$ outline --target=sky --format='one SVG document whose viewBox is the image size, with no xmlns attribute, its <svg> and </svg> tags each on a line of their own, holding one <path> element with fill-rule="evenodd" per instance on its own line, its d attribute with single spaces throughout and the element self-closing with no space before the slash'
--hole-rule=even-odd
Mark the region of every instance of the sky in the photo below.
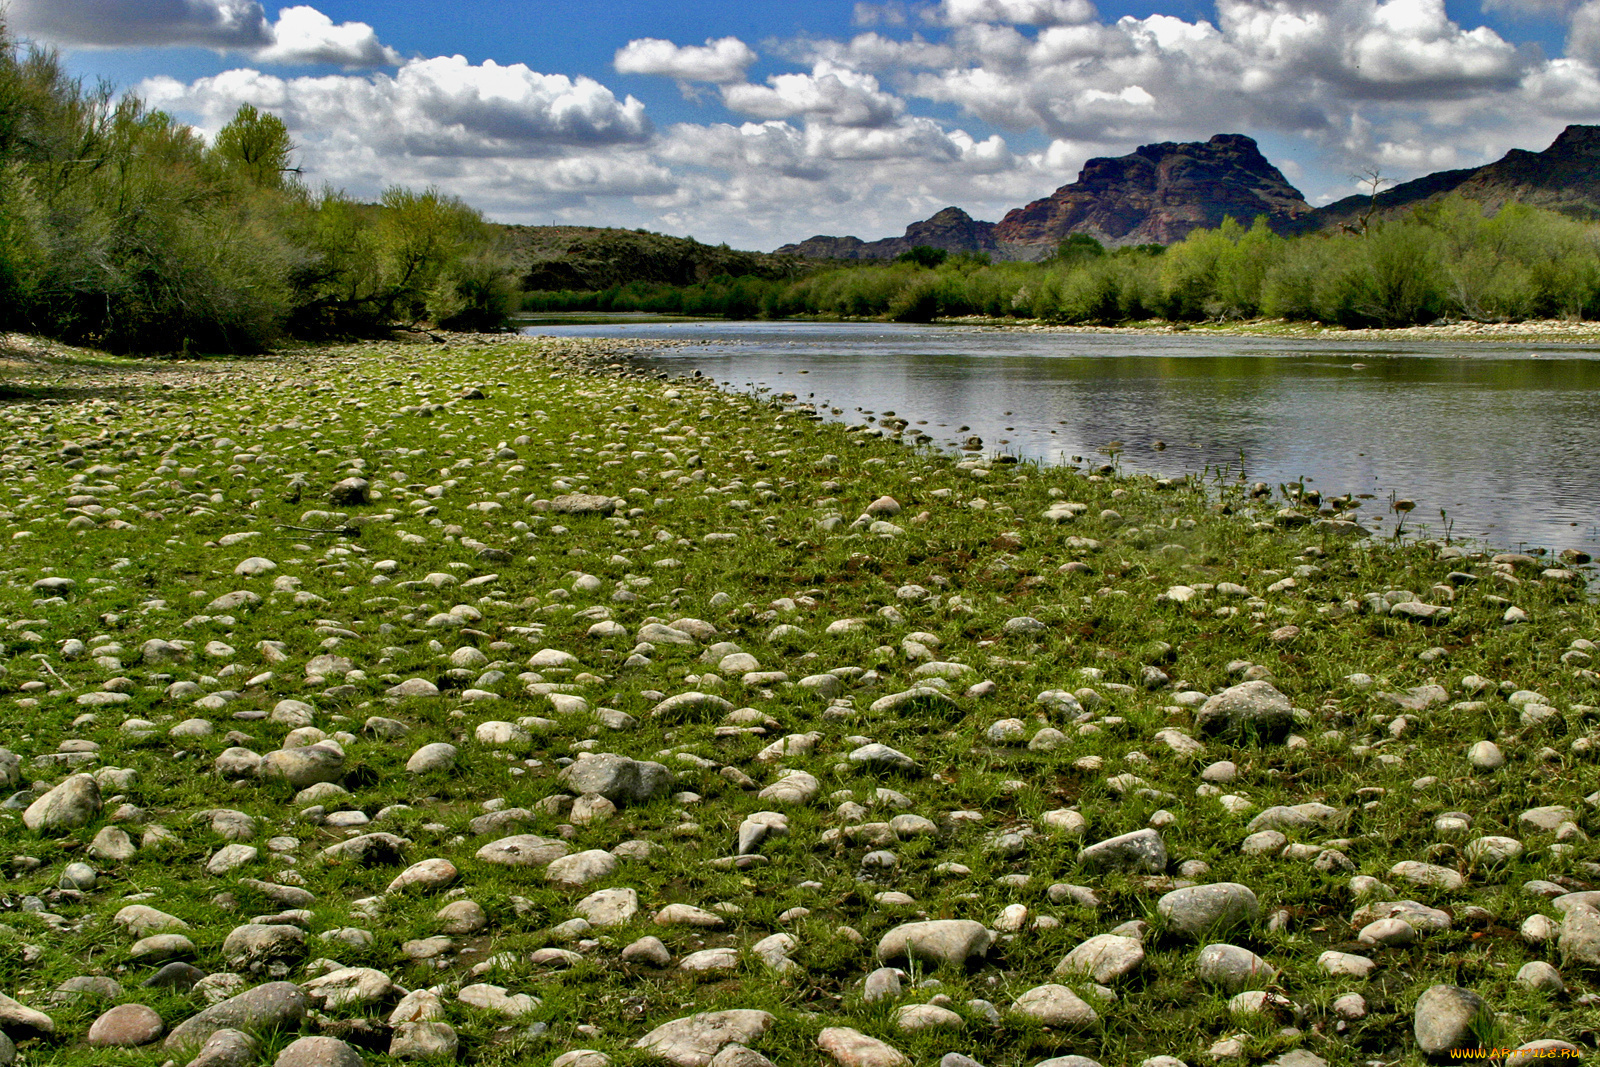
<svg viewBox="0 0 1600 1067">
<path fill-rule="evenodd" d="M 990 221 L 1073 180 L 1089 157 L 1125 155 L 1141 144 L 1247 133 L 1314 205 L 1360 191 L 1359 177 L 1375 169 L 1395 181 L 1496 160 L 1511 148 L 1544 149 L 1568 123 L 1600 123 L 1600 0 L 1102 0 L 807 0 L 633 0 L 580 4 L 525 0 L 327 0 L 284 7 L 247 0 L 1 0 L 12 36 L 59 51 L 71 72 L 136 94 L 212 136 L 246 102 L 280 116 L 289 126 L 306 182 L 373 199 L 387 186 L 436 186 L 503 222 L 625 226 L 763 250 L 818 234 L 885 238 L 951 204 Z"/>
</svg>

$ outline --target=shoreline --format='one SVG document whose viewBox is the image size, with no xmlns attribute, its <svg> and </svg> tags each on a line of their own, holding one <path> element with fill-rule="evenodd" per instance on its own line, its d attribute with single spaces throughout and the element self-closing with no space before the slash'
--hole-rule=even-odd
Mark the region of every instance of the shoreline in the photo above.
<svg viewBox="0 0 1600 1067">
<path fill-rule="evenodd" d="M 1577 572 L 1550 558 L 1367 538 L 1310 495 L 1207 493 L 1193 480 L 1085 472 L 920 451 L 702 380 L 627 373 L 624 345 L 488 336 L 432 346 L 375 343 L 138 371 L 116 404 L 95 391 L 0 407 L 0 527 L 10 573 L 0 588 L 1 775 L 16 793 L 0 820 L 14 894 L 38 901 L 7 916 L 27 950 L 0 956 L 0 984 L 27 1004 L 22 1054 L 70 1067 L 103 1063 L 88 1032 L 111 1002 L 141 1004 L 180 1040 L 273 996 L 271 1027 L 402 1056 L 444 1051 L 463 1062 L 623 1063 L 718 1016 L 717 1048 L 735 1039 L 784 1067 L 825 1067 L 832 1048 L 869 1048 L 878 1063 L 935 1063 L 952 1052 L 986 1064 L 1135 1064 L 1152 1055 L 1361 1058 L 1367 1034 L 1407 1049 L 1443 989 L 1466 988 L 1497 1012 L 1492 1035 L 1461 1028 L 1441 1046 L 1586 1040 L 1600 992 L 1571 948 L 1599 879 L 1597 609 Z M 174 950 L 207 977 L 150 990 Z M 1509 976 L 1553 973 L 1567 993 L 1537 995 Z M 108 1004 L 50 997 L 66 984 L 105 992 Z"/>
</svg>

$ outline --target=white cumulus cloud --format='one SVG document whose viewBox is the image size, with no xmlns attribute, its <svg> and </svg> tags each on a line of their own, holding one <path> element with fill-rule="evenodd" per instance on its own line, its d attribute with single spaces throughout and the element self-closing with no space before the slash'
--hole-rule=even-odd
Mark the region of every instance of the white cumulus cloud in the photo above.
<svg viewBox="0 0 1600 1067">
<path fill-rule="evenodd" d="M 301 5 L 280 10 L 278 20 L 272 25 L 273 43 L 255 52 L 253 58 L 262 63 L 293 64 L 335 64 L 347 67 L 398 66 L 402 61 L 401 54 L 382 44 L 372 26 L 361 22 L 334 24 L 328 16 L 310 6 Z"/>
<path fill-rule="evenodd" d="M 824 119 L 842 126 L 872 127 L 885 126 L 895 121 L 905 110 L 904 102 L 881 89 L 876 77 L 820 60 L 809 74 L 796 73 L 769 76 L 766 85 L 742 84 L 723 86 L 723 103 L 730 109 L 756 118 L 773 119 L 804 116 Z"/>
<path fill-rule="evenodd" d="M 943 0 L 930 17 L 945 24 L 958 26 L 979 23 L 1049 26 L 1089 22 L 1097 17 L 1097 10 L 1089 0 Z"/>
<path fill-rule="evenodd" d="M 709 38 L 703 46 L 679 46 L 668 40 L 653 38 L 634 39 L 615 53 L 614 66 L 619 73 L 668 76 L 685 82 L 707 82 L 719 84 L 744 81 L 746 69 L 759 58 L 744 42 L 733 36 L 713 40 Z"/>
</svg>

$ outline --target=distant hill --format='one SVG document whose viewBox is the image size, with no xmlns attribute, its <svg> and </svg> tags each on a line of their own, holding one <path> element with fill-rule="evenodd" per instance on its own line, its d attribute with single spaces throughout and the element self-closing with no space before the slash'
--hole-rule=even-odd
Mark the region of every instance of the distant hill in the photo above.
<svg viewBox="0 0 1600 1067">
<path fill-rule="evenodd" d="M 998 253 L 1000 249 L 993 235 L 995 224 L 976 220 L 958 207 L 945 208 L 926 220 L 907 226 L 904 236 L 868 242 L 852 236 L 838 237 L 819 235 L 798 243 L 781 246 L 773 254 L 838 260 L 890 259 L 915 247 L 924 246 L 937 248 L 952 253 L 969 252 Z"/>
<path fill-rule="evenodd" d="M 1490 214 L 1512 201 L 1586 217 L 1600 217 L 1600 125 L 1569 125 L 1547 149 L 1538 153 L 1514 148 L 1498 161 L 1479 167 L 1437 172 L 1379 192 L 1374 219 L 1387 218 L 1452 194 L 1480 202 Z M 1302 233 L 1355 226 L 1372 205 L 1372 197 L 1356 194 L 1299 216 L 1281 232 Z"/>
<path fill-rule="evenodd" d="M 981 222 L 953 206 L 908 227 L 904 237 L 865 242 L 855 237 L 818 236 L 780 248 L 777 253 L 802 257 L 853 260 L 888 259 L 920 243 L 953 252 L 986 251 L 997 259 L 1034 260 L 1048 257 L 1068 234 L 1085 233 L 1109 247 L 1148 243 L 1171 244 L 1199 227 L 1216 227 L 1228 215 L 1246 223 L 1263 214 L 1276 232 L 1291 235 L 1356 227 L 1373 204 L 1369 196 L 1355 195 L 1315 210 L 1262 154 L 1253 138 L 1223 133 L 1205 142 L 1148 144 L 1123 157 L 1089 159 L 1076 180 L 1044 198 L 1008 212 L 1000 223 Z M 1600 126 L 1570 125 L 1544 152 L 1513 150 L 1500 160 L 1482 167 L 1437 172 L 1380 192 L 1374 218 L 1390 217 L 1453 193 L 1478 202 L 1491 214 L 1509 202 L 1519 202 L 1585 217 L 1600 218 Z"/>
<path fill-rule="evenodd" d="M 1229 216 L 1246 222 L 1262 214 L 1278 227 L 1312 210 L 1303 197 L 1260 152 L 1253 138 L 1236 134 L 1220 134 L 1205 142 L 1143 145 L 1125 157 L 1089 159 L 1074 182 L 1037 201 L 1008 213 L 993 229 L 996 240 L 1016 253 L 1016 258 L 1039 259 L 1053 253 L 1063 239 L 1074 232 L 1090 235 L 1109 247 L 1150 243 L 1171 244 L 1198 228 L 1213 228 Z"/>
<path fill-rule="evenodd" d="M 1125 157 L 1089 159 L 1076 181 L 1035 202 L 1009 212 L 1000 223 L 979 222 L 957 207 L 947 208 L 927 220 L 909 225 L 904 237 L 865 242 L 855 237 L 818 236 L 779 248 L 777 253 L 829 259 L 888 259 L 917 245 L 927 245 L 951 252 L 983 251 L 998 259 L 1035 260 L 1048 257 L 1070 233 L 1085 233 L 1109 247 L 1177 241 L 1195 228 L 1218 226 L 1226 215 L 1248 220 L 1264 213 L 1277 226 L 1312 210 L 1298 191 L 1262 155 L 1251 137 L 1224 133 L 1207 142 L 1146 144 Z"/>
<path fill-rule="evenodd" d="M 595 227 L 501 225 L 501 229 L 524 291 L 551 290 L 599 291 L 638 280 L 688 286 L 721 275 L 751 275 L 768 278 L 796 277 L 814 267 L 794 257 L 767 253 L 741 251 L 647 231 Z"/>
</svg>

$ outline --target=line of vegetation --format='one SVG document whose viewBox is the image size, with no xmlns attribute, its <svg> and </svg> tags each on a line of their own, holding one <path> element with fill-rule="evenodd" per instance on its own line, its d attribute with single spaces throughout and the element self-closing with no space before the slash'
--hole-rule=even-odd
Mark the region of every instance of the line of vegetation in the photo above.
<svg viewBox="0 0 1600 1067">
<path fill-rule="evenodd" d="M 1455 197 L 1420 207 L 1403 219 L 1375 223 L 1363 231 L 1284 238 L 1272 233 L 1262 218 L 1249 227 L 1229 218 L 1217 229 L 1196 231 L 1170 247 L 1146 245 L 1108 251 L 1088 235 L 1072 234 L 1051 259 L 1039 263 L 991 262 L 986 255 L 948 255 L 931 248 L 915 248 L 888 264 L 837 267 L 797 279 L 720 276 L 688 287 L 636 282 L 595 291 L 528 292 L 522 299 L 526 311 L 642 311 L 731 318 L 813 316 L 864 317 L 913 322 L 972 315 L 1082 324 L 1108 324 L 1155 319 L 1183 322 L 1272 318 L 1359 327 L 1397 327 L 1450 319 L 1503 322 L 1543 318 L 1585 319 L 1600 316 L 1600 225 L 1516 203 L 1487 218 L 1478 203 Z"/>
<path fill-rule="evenodd" d="M 25 331 L 117 352 L 258 351 L 288 336 L 310 338 L 369 335 L 399 323 L 474 329 L 499 328 L 515 306 L 516 288 L 502 237 L 476 210 L 435 190 L 389 189 L 378 204 L 359 203 L 336 189 L 306 189 L 292 167 L 293 146 L 282 120 L 245 105 L 209 145 L 191 128 L 104 84 L 91 88 L 66 74 L 56 53 L 17 44 L 0 21 L 0 329 Z"/>
</svg>

